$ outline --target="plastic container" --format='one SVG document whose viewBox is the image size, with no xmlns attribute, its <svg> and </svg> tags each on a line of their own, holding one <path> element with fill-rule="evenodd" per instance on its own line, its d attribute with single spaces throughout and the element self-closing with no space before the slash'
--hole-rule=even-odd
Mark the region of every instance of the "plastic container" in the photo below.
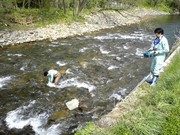
<svg viewBox="0 0 180 135">
<path fill-rule="evenodd" d="M 78 108 L 79 104 L 79 103 L 78 99 L 72 99 L 72 100 L 67 102 L 66 105 L 69 110 L 72 110 Z"/>
</svg>

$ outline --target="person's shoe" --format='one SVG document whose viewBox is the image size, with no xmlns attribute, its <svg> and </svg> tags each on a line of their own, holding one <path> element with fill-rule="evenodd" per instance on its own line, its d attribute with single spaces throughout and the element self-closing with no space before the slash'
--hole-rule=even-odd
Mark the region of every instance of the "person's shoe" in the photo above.
<svg viewBox="0 0 180 135">
<path fill-rule="evenodd" d="M 157 83 L 158 79 L 159 76 L 154 76 L 152 80 L 152 82 L 150 86 L 150 87 L 154 87 Z"/>
<path fill-rule="evenodd" d="M 151 83 L 150 87 L 154 87 L 156 84 L 157 83 Z"/>
<path fill-rule="evenodd" d="M 151 72 L 146 78 L 146 80 L 145 81 L 150 84 L 152 83 L 153 79 L 153 74 Z"/>
<path fill-rule="evenodd" d="M 152 79 L 147 79 L 146 82 L 150 84 L 152 83 Z"/>
</svg>

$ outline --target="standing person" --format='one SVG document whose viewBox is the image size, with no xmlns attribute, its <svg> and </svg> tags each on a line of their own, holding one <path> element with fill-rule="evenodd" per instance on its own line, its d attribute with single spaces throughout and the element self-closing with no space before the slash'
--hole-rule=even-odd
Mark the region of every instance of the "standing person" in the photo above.
<svg viewBox="0 0 180 135">
<path fill-rule="evenodd" d="M 58 84 L 59 80 L 61 76 L 61 74 L 56 70 L 52 69 L 48 71 L 46 71 L 44 72 L 44 76 L 47 76 L 48 78 L 48 85 L 50 83 L 54 83 L 56 87 Z"/>
<path fill-rule="evenodd" d="M 151 48 L 147 51 L 149 52 L 153 52 L 153 59 L 151 65 L 151 69 L 152 79 L 150 80 L 145 80 L 152 85 L 149 86 L 155 86 L 158 80 L 160 72 L 163 66 L 163 64 L 165 60 L 166 56 L 169 51 L 169 46 L 168 41 L 164 35 L 162 34 L 164 34 L 164 30 L 161 28 L 156 28 L 154 31 L 154 32 L 156 36 L 156 37 L 152 44 L 151 43 Z"/>
</svg>

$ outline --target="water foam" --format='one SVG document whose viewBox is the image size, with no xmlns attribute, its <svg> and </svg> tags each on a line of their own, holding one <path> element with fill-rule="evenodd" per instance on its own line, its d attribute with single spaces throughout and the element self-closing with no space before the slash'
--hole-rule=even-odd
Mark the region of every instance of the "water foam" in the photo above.
<svg viewBox="0 0 180 135">
<path fill-rule="evenodd" d="M 27 109 L 32 107 L 33 105 L 34 103 L 35 105 L 35 101 L 33 101 L 27 106 L 22 106 L 13 111 L 8 112 L 6 117 L 5 120 L 8 127 L 8 128 L 12 129 L 13 128 L 21 129 L 26 126 L 29 125 L 31 120 L 29 119 L 30 120 L 26 119 L 26 120 L 24 119 L 23 121 L 23 114 L 26 110 Z"/>
<path fill-rule="evenodd" d="M 8 54 L 8 56 L 17 56 L 20 57 L 25 55 L 22 54 Z"/>
<path fill-rule="evenodd" d="M 129 47 L 125 45 L 123 45 L 123 48 L 126 50 L 130 48 L 131 47 Z"/>
<path fill-rule="evenodd" d="M 72 70 L 72 69 L 69 68 L 66 70 L 66 74 L 74 74 Z"/>
<path fill-rule="evenodd" d="M 0 77 L 0 88 L 1 88 L 7 84 L 12 78 L 11 76 L 6 76 L 8 77 Z"/>
<path fill-rule="evenodd" d="M 68 64 L 66 63 L 61 61 L 57 61 L 56 64 L 60 65 L 58 66 L 64 66 Z"/>
<path fill-rule="evenodd" d="M 112 34 L 108 34 L 104 36 L 97 36 L 93 38 L 96 39 L 97 39 L 103 42 L 104 40 L 119 39 L 135 39 L 144 40 L 145 36 L 145 35 L 139 32 L 135 32 L 133 33 L 128 35 L 116 33 Z"/>
<path fill-rule="evenodd" d="M 143 57 L 144 50 L 139 48 L 136 48 L 136 53 L 134 53 L 138 56 Z"/>
<path fill-rule="evenodd" d="M 51 43 L 54 45 L 59 45 L 59 42 L 57 41 L 52 41 Z"/>
<path fill-rule="evenodd" d="M 90 92 L 96 89 L 96 87 L 95 86 L 90 84 L 88 81 L 80 82 L 79 82 L 77 78 L 70 78 L 72 79 L 68 79 L 64 81 L 60 82 L 60 85 L 59 83 L 58 88 L 65 88 L 66 87 L 75 86 L 79 88 L 83 88 L 88 89 L 89 93 Z"/>
<path fill-rule="evenodd" d="M 108 98 L 111 99 L 115 99 L 119 101 L 122 100 L 122 96 L 118 94 L 113 94 Z"/>
<path fill-rule="evenodd" d="M 21 71 L 25 71 L 28 67 L 28 65 L 26 65 L 20 68 Z"/>
<path fill-rule="evenodd" d="M 34 113 L 36 114 L 29 113 L 29 110 L 33 110 L 33 107 L 36 102 L 35 100 L 29 103 L 29 105 L 20 107 L 15 110 L 8 112 L 6 117 L 5 119 L 6 125 L 7 123 L 8 128 L 13 129 L 11 128 L 22 129 L 27 126 L 30 125 L 35 132 L 36 135 L 58 135 L 62 132 L 59 129 L 60 124 L 55 124 L 49 127 L 45 127 L 47 123 L 49 115 L 45 112 L 40 114 Z"/>
<path fill-rule="evenodd" d="M 103 54 L 109 54 L 111 52 L 106 50 L 102 47 L 100 47 L 100 52 Z"/>
<path fill-rule="evenodd" d="M 103 42 L 103 40 L 106 40 L 113 39 L 113 37 L 107 36 L 97 36 L 93 38 L 96 39 L 97 39 Z"/>
<path fill-rule="evenodd" d="M 111 70 L 119 68 L 120 67 L 115 66 L 111 65 L 113 66 L 108 67 L 108 70 Z"/>
<path fill-rule="evenodd" d="M 83 47 L 85 48 L 83 48 L 78 51 L 82 53 L 83 52 L 84 52 L 90 48 Z"/>
</svg>

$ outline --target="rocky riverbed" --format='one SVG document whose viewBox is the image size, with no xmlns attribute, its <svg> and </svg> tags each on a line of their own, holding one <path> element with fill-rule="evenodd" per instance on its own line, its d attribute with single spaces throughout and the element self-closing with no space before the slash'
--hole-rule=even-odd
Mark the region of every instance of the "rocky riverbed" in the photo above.
<svg viewBox="0 0 180 135">
<path fill-rule="evenodd" d="M 22 30 L 18 30 L 11 32 L 4 31 L 0 31 L 0 46 L 2 47 L 5 45 L 12 45 L 20 43 L 35 41 L 44 40 L 46 39 L 51 40 L 55 40 L 59 38 L 65 38 L 70 36 L 81 35 L 92 32 L 97 31 L 102 29 L 113 28 L 118 26 L 127 25 L 140 22 L 142 20 L 146 17 L 149 16 L 161 15 L 170 14 L 166 12 L 149 9 L 148 9 L 137 8 L 132 10 L 126 11 L 122 11 L 106 10 L 102 11 L 97 14 L 93 14 L 85 16 L 84 15 L 85 21 L 86 22 L 81 23 L 79 22 L 75 22 L 69 25 L 67 24 L 60 24 L 48 25 L 45 27 L 38 28 L 36 29 Z"/>
</svg>

